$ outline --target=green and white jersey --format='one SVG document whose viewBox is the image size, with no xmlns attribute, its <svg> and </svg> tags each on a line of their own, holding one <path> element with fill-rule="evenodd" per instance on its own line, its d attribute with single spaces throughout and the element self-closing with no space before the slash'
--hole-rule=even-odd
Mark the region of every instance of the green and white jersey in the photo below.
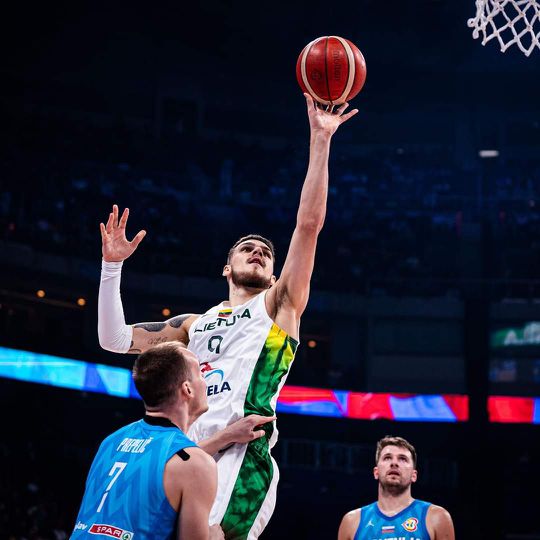
<svg viewBox="0 0 540 540">
<path fill-rule="evenodd" d="M 205 439 L 237 420 L 249 414 L 274 415 L 278 395 L 288 374 L 298 343 L 276 325 L 268 315 L 265 304 L 266 290 L 247 302 L 234 308 L 224 307 L 222 303 L 210 309 L 194 321 L 190 327 L 188 348 L 196 354 L 207 383 L 209 411 L 203 414 L 192 426 L 189 433 L 196 440 Z M 273 429 L 270 425 L 267 431 L 270 436 Z"/>
<path fill-rule="evenodd" d="M 196 441 L 204 440 L 235 421 L 249 414 L 274 415 L 278 396 L 288 374 L 298 343 L 274 323 L 266 311 L 265 291 L 245 303 L 230 309 L 221 304 L 212 308 L 194 321 L 189 331 L 190 342 L 188 348 L 196 354 L 206 379 L 209 410 L 198 418 L 189 431 L 189 437 Z M 228 540 L 255 540 L 264 529 L 273 512 L 279 475 L 278 467 L 269 452 L 279 436 L 274 423 L 263 425 L 267 435 L 247 444 L 235 444 L 214 456 L 218 467 L 218 491 L 210 516 L 210 524 L 220 523 Z"/>
</svg>

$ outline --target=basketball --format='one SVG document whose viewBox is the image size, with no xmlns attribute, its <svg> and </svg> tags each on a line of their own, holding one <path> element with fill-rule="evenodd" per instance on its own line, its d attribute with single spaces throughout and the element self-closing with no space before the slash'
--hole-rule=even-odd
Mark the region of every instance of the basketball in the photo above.
<svg viewBox="0 0 540 540">
<path fill-rule="evenodd" d="M 303 91 L 310 94 L 315 101 L 325 105 L 338 105 L 355 97 L 363 87 L 366 77 L 366 65 L 364 57 L 358 48 L 349 40 L 336 36 L 325 36 L 316 39 L 308 44 L 299 55 L 296 67 L 296 74 L 298 82 Z"/>
</svg>

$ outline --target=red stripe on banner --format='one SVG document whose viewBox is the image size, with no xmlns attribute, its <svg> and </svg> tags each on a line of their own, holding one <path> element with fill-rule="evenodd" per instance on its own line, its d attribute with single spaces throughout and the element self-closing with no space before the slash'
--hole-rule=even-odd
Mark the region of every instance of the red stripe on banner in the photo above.
<svg viewBox="0 0 540 540">
<path fill-rule="evenodd" d="M 469 421 L 469 397 L 464 395 L 443 395 L 445 401 L 449 407 L 455 415 L 458 421 Z"/>
<path fill-rule="evenodd" d="M 295 386 L 284 386 L 281 391 L 279 397 L 279 401 L 283 403 L 292 403 L 302 401 L 330 401 L 334 402 L 336 401 L 334 393 L 332 390 Z"/>
<path fill-rule="evenodd" d="M 488 399 L 488 411 L 490 422 L 513 423 L 532 423 L 534 412 L 534 398 L 524 397 L 496 396 L 490 396 Z"/>
<path fill-rule="evenodd" d="M 349 418 L 366 419 L 393 419 L 394 415 L 391 409 L 389 400 L 390 394 L 383 393 L 383 394 L 351 392 L 348 397 L 348 405 L 347 409 Z"/>
</svg>

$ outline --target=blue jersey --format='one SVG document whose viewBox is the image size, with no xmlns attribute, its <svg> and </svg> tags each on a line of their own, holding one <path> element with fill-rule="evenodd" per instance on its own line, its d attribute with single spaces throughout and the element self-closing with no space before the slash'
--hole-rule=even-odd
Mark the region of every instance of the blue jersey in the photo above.
<svg viewBox="0 0 540 540">
<path fill-rule="evenodd" d="M 390 517 L 382 513 L 376 503 L 371 504 L 361 508 L 360 521 L 354 540 L 431 540 L 431 539 L 426 527 L 426 516 L 428 509 L 431 504 L 423 501 L 414 500 L 410 505 L 395 515 Z"/>
<path fill-rule="evenodd" d="M 177 513 L 167 500 L 163 484 L 165 466 L 171 457 L 184 448 L 196 446 L 182 431 L 167 419 L 147 416 L 143 419 L 124 427 L 107 437 L 101 444 L 90 470 L 83 499 L 71 539 L 83 538 L 96 540 L 116 537 L 121 540 L 166 539 L 171 538 L 175 530 Z"/>
</svg>

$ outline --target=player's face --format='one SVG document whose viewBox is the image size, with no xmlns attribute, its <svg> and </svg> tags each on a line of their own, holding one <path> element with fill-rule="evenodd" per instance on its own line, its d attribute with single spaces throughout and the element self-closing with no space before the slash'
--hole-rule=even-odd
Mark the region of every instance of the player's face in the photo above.
<svg viewBox="0 0 540 540">
<path fill-rule="evenodd" d="M 254 239 L 250 239 L 237 246 L 234 251 L 228 264 L 224 268 L 223 275 L 227 277 L 231 277 L 233 284 L 239 287 L 246 287 L 258 289 L 268 289 L 275 281 L 273 274 L 273 269 L 274 263 L 272 253 L 265 243 Z"/>
<path fill-rule="evenodd" d="M 379 482 L 382 487 L 393 491 L 402 492 L 409 488 L 411 484 L 415 482 L 417 478 L 417 474 L 410 451 L 405 448 L 390 445 L 383 448 L 376 467 L 374 469 L 374 476 Z"/>
<path fill-rule="evenodd" d="M 191 415 L 196 418 L 208 410 L 207 395 L 207 385 L 202 373 L 196 356 L 190 351 L 186 351 L 185 353 L 188 359 L 189 366 L 191 371 L 191 378 L 190 382 L 193 390 L 194 397 L 191 403 Z"/>
</svg>

